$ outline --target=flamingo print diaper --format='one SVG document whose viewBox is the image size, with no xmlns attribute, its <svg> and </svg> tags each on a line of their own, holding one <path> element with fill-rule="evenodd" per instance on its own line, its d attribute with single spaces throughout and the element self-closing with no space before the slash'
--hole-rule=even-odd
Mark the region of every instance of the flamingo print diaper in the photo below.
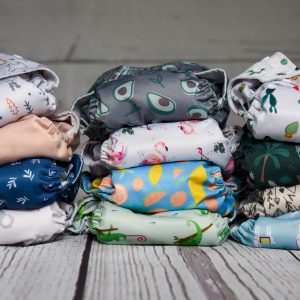
<svg viewBox="0 0 300 300">
<path fill-rule="evenodd" d="M 194 120 L 169 123 L 160 123 L 152 124 L 136 127 L 128 127 L 118 130 L 110 135 L 109 139 L 102 144 L 96 141 L 91 141 L 86 144 L 83 150 L 83 156 L 88 166 L 101 165 L 108 168 L 129 168 L 137 166 L 157 164 L 168 162 L 192 160 L 205 160 L 210 161 L 228 171 L 233 172 L 233 164 L 232 153 L 236 150 L 238 143 L 240 130 L 233 128 L 226 129 L 223 133 L 214 119 L 210 118 L 203 121 Z"/>
<path fill-rule="evenodd" d="M 260 217 L 257 219 L 250 219 L 242 223 L 231 228 L 230 233 L 231 237 L 240 242 L 248 246 L 253 247 L 294 250 L 300 250 L 300 211 L 287 213 L 277 217 Z"/>
<path fill-rule="evenodd" d="M 229 108 L 226 98 L 227 76 L 223 69 L 208 69 L 195 63 L 185 62 L 179 62 L 144 68 L 136 68 L 123 65 L 108 71 L 99 77 L 87 94 L 76 100 L 73 106 L 74 111 L 80 115 L 82 133 L 88 135 L 91 139 L 103 141 L 109 133 L 124 127 L 145 125 L 151 123 L 182 121 L 194 119 L 202 120 L 212 117 L 224 128 L 229 112 Z"/>
<path fill-rule="evenodd" d="M 262 60 L 249 68 L 237 77 L 230 81 L 228 88 L 228 97 L 229 103 L 233 111 L 243 117 L 247 123 L 255 138 L 260 139 L 267 137 L 280 141 L 300 143 L 300 132 L 299 128 L 300 120 L 300 70 L 286 56 L 279 52 Z"/>
<path fill-rule="evenodd" d="M 227 216 L 234 210 L 235 204 L 235 194 L 239 187 L 232 177 L 226 183 L 222 177 L 220 168 L 208 162 L 202 161 L 193 161 L 191 162 L 181 162 L 153 165 L 120 170 L 112 170 L 112 174 L 102 179 L 98 178 L 93 181 L 87 176 L 83 176 L 83 187 L 86 192 L 90 194 L 92 193 L 104 200 L 108 200 L 118 205 L 135 211 L 147 213 L 152 213 L 175 210 L 180 210 L 196 208 L 202 209 L 218 213 L 223 216 Z"/>
<path fill-rule="evenodd" d="M 148 215 L 132 212 L 131 210 L 117 206 L 107 201 L 100 201 L 93 197 L 88 197 L 79 203 L 77 213 L 69 230 L 74 233 L 80 233 L 88 231 L 94 234 L 100 242 L 110 244 L 122 244 L 153 245 L 157 244 L 161 245 L 208 246 L 214 246 L 222 244 L 226 239 L 229 233 L 228 220 L 217 214 L 202 210 L 197 209 L 187 210 L 180 210 L 169 212 L 164 212 Z"/>
<path fill-rule="evenodd" d="M 58 86 L 59 80 L 57 76 L 53 71 L 42 65 L 22 58 L 18 56 L 14 56 L 1 53 L 0 56 L 0 99 L 1 103 L 0 108 L 0 127 L 1 127 L 11 122 L 15 122 L 22 117 L 30 114 L 34 114 L 38 116 L 50 116 L 56 109 L 56 97 L 54 96 L 53 89 Z"/>
</svg>

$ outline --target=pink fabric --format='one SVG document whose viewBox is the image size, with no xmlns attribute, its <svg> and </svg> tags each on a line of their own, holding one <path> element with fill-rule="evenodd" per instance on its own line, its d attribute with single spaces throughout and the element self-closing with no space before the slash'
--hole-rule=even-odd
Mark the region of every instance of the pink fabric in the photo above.
<svg viewBox="0 0 300 300">
<path fill-rule="evenodd" d="M 53 115 L 51 120 L 45 117 L 39 117 L 35 115 L 29 115 L 22 118 L 17 122 L 9 124 L 1 128 L 0 129 L 0 139 L 1 143 L 0 152 L 0 165 L 32 157 L 45 157 L 63 161 L 69 161 L 72 157 L 73 152 L 79 143 L 79 120 L 77 116 L 69 112 L 64 112 L 64 113 Z"/>
</svg>

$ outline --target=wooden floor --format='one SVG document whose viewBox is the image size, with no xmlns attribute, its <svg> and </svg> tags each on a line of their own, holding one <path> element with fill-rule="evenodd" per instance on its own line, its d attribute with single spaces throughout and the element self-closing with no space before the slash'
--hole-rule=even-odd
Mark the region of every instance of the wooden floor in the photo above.
<svg viewBox="0 0 300 300">
<path fill-rule="evenodd" d="M 72 236 L 66 235 L 62 239 L 52 243 L 28 247 L 0 247 L 0 300 L 33 300 L 38 299 L 46 300 L 113 299 L 208 299 L 244 299 L 299 299 L 300 291 L 299 279 L 300 263 L 300 253 L 296 251 L 257 249 L 248 248 L 231 241 L 225 242 L 223 246 L 210 248 L 206 247 L 146 246 L 124 246 L 102 245 L 89 236 Z"/>
</svg>

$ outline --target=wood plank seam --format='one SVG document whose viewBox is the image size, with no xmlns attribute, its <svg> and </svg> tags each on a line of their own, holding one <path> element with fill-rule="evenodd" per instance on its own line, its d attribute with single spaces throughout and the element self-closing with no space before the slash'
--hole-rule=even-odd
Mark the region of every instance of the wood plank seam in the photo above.
<svg viewBox="0 0 300 300">
<path fill-rule="evenodd" d="M 78 276 L 76 283 L 75 293 L 73 299 L 74 300 L 82 300 L 84 297 L 85 284 L 86 282 L 88 268 L 90 255 L 92 242 L 93 241 L 93 237 L 89 234 L 87 238 L 85 248 L 83 252 L 80 266 Z"/>
</svg>

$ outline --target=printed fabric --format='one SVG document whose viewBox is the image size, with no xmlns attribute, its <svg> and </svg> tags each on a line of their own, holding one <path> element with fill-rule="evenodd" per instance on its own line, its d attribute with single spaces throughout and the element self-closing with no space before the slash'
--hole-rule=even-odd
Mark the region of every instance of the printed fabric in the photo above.
<svg viewBox="0 0 300 300">
<path fill-rule="evenodd" d="M 299 128 L 300 116 L 300 70 L 283 54 L 278 52 L 270 57 L 267 57 L 261 61 L 255 64 L 234 79 L 230 81 L 228 88 L 228 95 L 229 103 L 233 111 L 243 117 L 247 123 L 255 138 L 260 139 L 267 137 L 280 141 L 300 143 L 300 132 Z"/>
<path fill-rule="evenodd" d="M 11 122 L 15 122 L 22 117 L 30 114 L 34 114 L 38 116 L 50 116 L 56 109 L 56 98 L 53 89 L 58 86 L 59 80 L 56 74 L 45 66 L 22 58 L 18 56 L 13 56 L 1 53 L 0 56 L 0 98 L 2 102 L 0 108 L 0 127 L 1 127 Z"/>
<path fill-rule="evenodd" d="M 79 142 L 79 119 L 75 114 L 68 112 L 57 114 L 56 116 L 58 120 L 65 120 L 61 122 L 53 122 L 49 119 L 45 117 L 39 117 L 35 115 L 29 115 L 22 118 L 17 122 L 12 123 L 0 128 L 0 139 L 2 143 L 2 146 L 0 150 L 0 165 L 9 163 L 31 157 L 45 157 L 58 160 L 67 161 L 71 160 L 73 153 Z M 52 120 L 56 119 L 52 116 Z"/>
<path fill-rule="evenodd" d="M 235 159 L 236 173 L 235 173 L 237 177 L 247 184 L 250 189 L 262 189 L 274 186 L 283 186 L 296 185 L 300 183 L 300 145 L 293 143 L 277 142 L 269 139 L 259 140 L 255 139 L 250 132 L 246 130 L 241 138 L 240 145 L 234 155 Z"/>
<path fill-rule="evenodd" d="M 193 160 L 205 160 L 210 161 L 232 173 L 234 165 L 232 155 L 235 151 L 238 145 L 240 129 L 238 127 L 225 129 L 224 134 L 215 120 L 211 118 L 203 121 L 194 120 L 170 123 L 159 123 L 136 127 L 127 127 L 119 130 L 111 134 L 109 138 L 102 144 L 96 141 L 90 141 L 85 146 L 82 154 L 86 164 L 89 166 L 101 165 L 110 169 L 114 168 L 118 169 L 169 162 Z"/>
<path fill-rule="evenodd" d="M 229 215 L 234 210 L 235 204 L 235 194 L 239 187 L 231 176 L 226 183 L 222 177 L 220 168 L 204 161 L 159 164 L 151 166 L 145 166 L 128 169 L 118 170 L 112 170 L 112 174 L 102 179 L 98 178 L 93 181 L 87 176 L 83 176 L 83 187 L 86 192 L 95 194 L 103 200 L 108 200 L 118 205 L 138 212 L 151 213 L 175 210 L 180 210 L 197 208 L 207 210 L 218 213 L 223 216 Z"/>
<path fill-rule="evenodd" d="M 80 173 L 82 169 L 83 161 L 79 155 L 74 154 L 72 160 L 68 163 L 55 161 L 45 158 L 32 158 L 19 161 L 10 164 L 4 165 L 0 167 L 0 209 L 37 209 L 52 204 L 54 201 L 59 200 L 70 202 L 74 201 L 80 184 Z"/>
<path fill-rule="evenodd" d="M 243 214 L 249 218 L 255 218 L 259 216 L 278 216 L 286 213 L 295 211 L 300 210 L 300 185 L 296 185 L 294 186 L 278 186 L 254 192 L 249 195 L 249 203 L 244 204 L 239 207 L 239 211 Z"/>
<path fill-rule="evenodd" d="M 223 69 L 208 69 L 195 63 L 179 62 L 144 68 L 136 68 L 123 65 L 106 72 L 98 78 L 87 94 L 76 100 L 72 109 L 79 114 L 81 119 L 81 131 L 92 139 L 102 141 L 106 139 L 108 134 L 118 129 L 129 126 L 139 126 L 151 123 L 182 121 L 194 119 L 202 120 L 212 117 L 224 128 L 230 110 L 226 98 L 227 76 Z"/>
<path fill-rule="evenodd" d="M 132 212 L 131 210 L 117 206 L 107 201 L 100 201 L 94 197 L 88 197 L 79 204 L 77 214 L 68 230 L 74 233 L 90 232 L 94 234 L 101 243 L 113 244 L 162 245 L 173 245 L 194 246 L 198 245 L 205 246 L 214 246 L 222 244 L 227 238 L 229 231 L 228 222 L 226 218 L 222 218 L 219 214 L 211 213 L 205 210 L 193 209 L 184 211 L 180 210 L 169 212 L 165 212 L 148 215 Z"/>
<path fill-rule="evenodd" d="M 300 250 L 300 211 L 292 212 L 276 217 L 260 217 L 257 219 L 249 219 L 239 225 L 234 226 L 230 230 L 230 236 L 239 242 L 247 246 L 253 247 L 268 248 L 279 249 L 296 250 Z"/>
<path fill-rule="evenodd" d="M 0 245 L 10 245 L 14 244 L 29 245 L 48 242 L 53 240 L 57 235 L 63 233 L 67 226 L 69 225 L 67 221 L 67 216 L 64 210 L 60 208 L 58 204 L 55 201 L 54 203 L 41 209 L 31 210 L 10 210 L 6 209 L 0 210 Z"/>
</svg>

